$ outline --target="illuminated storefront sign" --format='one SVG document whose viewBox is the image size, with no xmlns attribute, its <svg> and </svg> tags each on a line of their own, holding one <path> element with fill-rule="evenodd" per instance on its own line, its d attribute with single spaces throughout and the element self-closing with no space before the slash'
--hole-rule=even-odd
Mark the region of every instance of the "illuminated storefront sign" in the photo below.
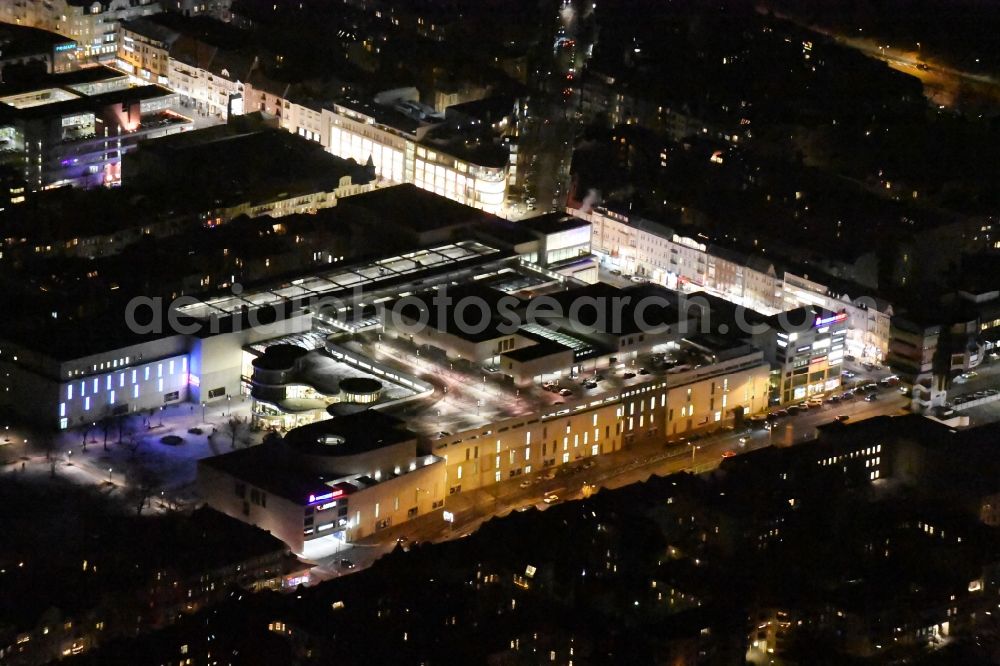
<svg viewBox="0 0 1000 666">
<path fill-rule="evenodd" d="M 337 490 L 321 494 L 310 494 L 308 498 L 308 503 L 312 504 L 312 503 L 324 501 L 339 497 L 343 494 L 343 490 Z"/>
<path fill-rule="evenodd" d="M 814 323 L 814 328 L 817 328 L 845 321 L 848 315 L 844 312 L 843 312 L 836 315 L 824 318 L 817 317 Z"/>
</svg>

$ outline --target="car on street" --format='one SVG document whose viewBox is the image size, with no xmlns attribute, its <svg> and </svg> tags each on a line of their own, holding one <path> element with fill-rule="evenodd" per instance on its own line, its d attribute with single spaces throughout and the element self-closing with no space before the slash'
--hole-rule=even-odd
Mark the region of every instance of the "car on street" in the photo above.
<svg viewBox="0 0 1000 666">
<path fill-rule="evenodd" d="M 622 375 L 624 379 L 630 379 L 636 377 L 635 373 L 630 372 L 626 372 Z"/>
<path fill-rule="evenodd" d="M 560 390 L 559 391 L 559 395 L 563 396 L 564 397 L 572 396 L 573 392 L 569 389 L 568 388 L 564 388 Z"/>
<path fill-rule="evenodd" d="M 723 451 L 722 458 L 729 458 L 734 457 L 737 455 L 735 451 L 731 450 L 728 450 L 724 452 Z"/>
<path fill-rule="evenodd" d="M 873 402 L 877 400 L 878 399 L 877 394 L 873 393 L 871 393 L 865 397 L 865 401 L 868 402 Z"/>
<path fill-rule="evenodd" d="M 347 559 L 341 559 L 340 564 L 341 568 L 348 569 L 353 569 L 357 567 L 351 560 Z"/>
<path fill-rule="evenodd" d="M 529 479 L 526 479 L 521 481 L 519 485 L 520 488 L 526 488 L 532 485 L 533 482 Z"/>
<path fill-rule="evenodd" d="M 589 381 L 584 382 L 583 386 L 584 388 L 590 390 L 595 389 L 599 386 L 598 385 L 596 381 L 591 380 Z"/>
<path fill-rule="evenodd" d="M 543 497 L 543 502 L 547 504 L 551 504 L 559 501 L 559 497 L 555 494 L 551 494 Z"/>
<path fill-rule="evenodd" d="M 849 415 L 843 414 L 842 414 L 835 417 L 835 420 L 841 422 L 849 420 Z"/>
</svg>

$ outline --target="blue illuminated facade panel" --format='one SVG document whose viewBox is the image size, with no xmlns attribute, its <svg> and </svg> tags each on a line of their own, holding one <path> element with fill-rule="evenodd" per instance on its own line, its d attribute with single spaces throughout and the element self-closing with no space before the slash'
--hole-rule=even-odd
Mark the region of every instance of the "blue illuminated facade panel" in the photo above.
<svg viewBox="0 0 1000 666">
<path fill-rule="evenodd" d="M 107 415 L 129 414 L 187 400 L 189 383 L 188 356 L 184 354 L 130 367 L 122 364 L 106 373 L 84 379 L 62 383 L 59 388 L 58 416 L 60 428 L 72 428 L 88 421 L 95 421 Z"/>
</svg>

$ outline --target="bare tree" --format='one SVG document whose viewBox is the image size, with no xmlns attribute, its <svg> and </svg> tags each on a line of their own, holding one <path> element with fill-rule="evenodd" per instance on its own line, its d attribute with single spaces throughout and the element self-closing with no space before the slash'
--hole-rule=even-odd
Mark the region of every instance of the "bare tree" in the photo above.
<svg viewBox="0 0 1000 666">
<path fill-rule="evenodd" d="M 105 410 L 98 422 L 98 427 L 103 431 L 103 448 L 106 452 L 108 449 L 108 441 L 109 433 L 114 423 L 114 418 L 109 408 Z"/>
<path fill-rule="evenodd" d="M 231 417 L 222 424 L 222 431 L 230 437 L 231 441 L 231 448 L 235 448 L 237 439 L 240 435 L 244 428 L 243 422 L 238 417 Z"/>
<path fill-rule="evenodd" d="M 123 444 L 123 435 L 125 432 L 125 427 L 128 423 L 130 416 L 127 412 L 116 416 L 116 422 L 118 433 L 118 444 Z"/>
<path fill-rule="evenodd" d="M 87 452 L 87 442 L 92 426 L 90 422 L 85 422 L 81 416 L 82 442 L 82 448 L 83 452 Z"/>
<path fill-rule="evenodd" d="M 135 432 L 128 431 L 126 434 L 128 441 L 127 446 L 133 459 L 137 454 L 139 449 L 143 441 L 142 438 L 137 436 Z"/>
<path fill-rule="evenodd" d="M 134 504 L 136 509 L 136 515 L 139 516 L 149 501 L 150 497 L 154 495 L 161 482 L 159 476 L 152 470 L 142 467 L 134 467 L 127 475 L 126 479 L 127 483 L 127 495 Z"/>
</svg>

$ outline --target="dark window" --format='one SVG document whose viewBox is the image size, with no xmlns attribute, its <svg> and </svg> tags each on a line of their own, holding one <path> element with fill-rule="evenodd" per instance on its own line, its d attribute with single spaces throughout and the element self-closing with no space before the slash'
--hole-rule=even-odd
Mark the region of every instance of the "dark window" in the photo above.
<svg viewBox="0 0 1000 666">
<path fill-rule="evenodd" d="M 208 398 L 215 398 L 223 396 L 225 393 L 225 387 L 217 387 L 219 388 L 210 389 L 208 392 Z"/>
</svg>

